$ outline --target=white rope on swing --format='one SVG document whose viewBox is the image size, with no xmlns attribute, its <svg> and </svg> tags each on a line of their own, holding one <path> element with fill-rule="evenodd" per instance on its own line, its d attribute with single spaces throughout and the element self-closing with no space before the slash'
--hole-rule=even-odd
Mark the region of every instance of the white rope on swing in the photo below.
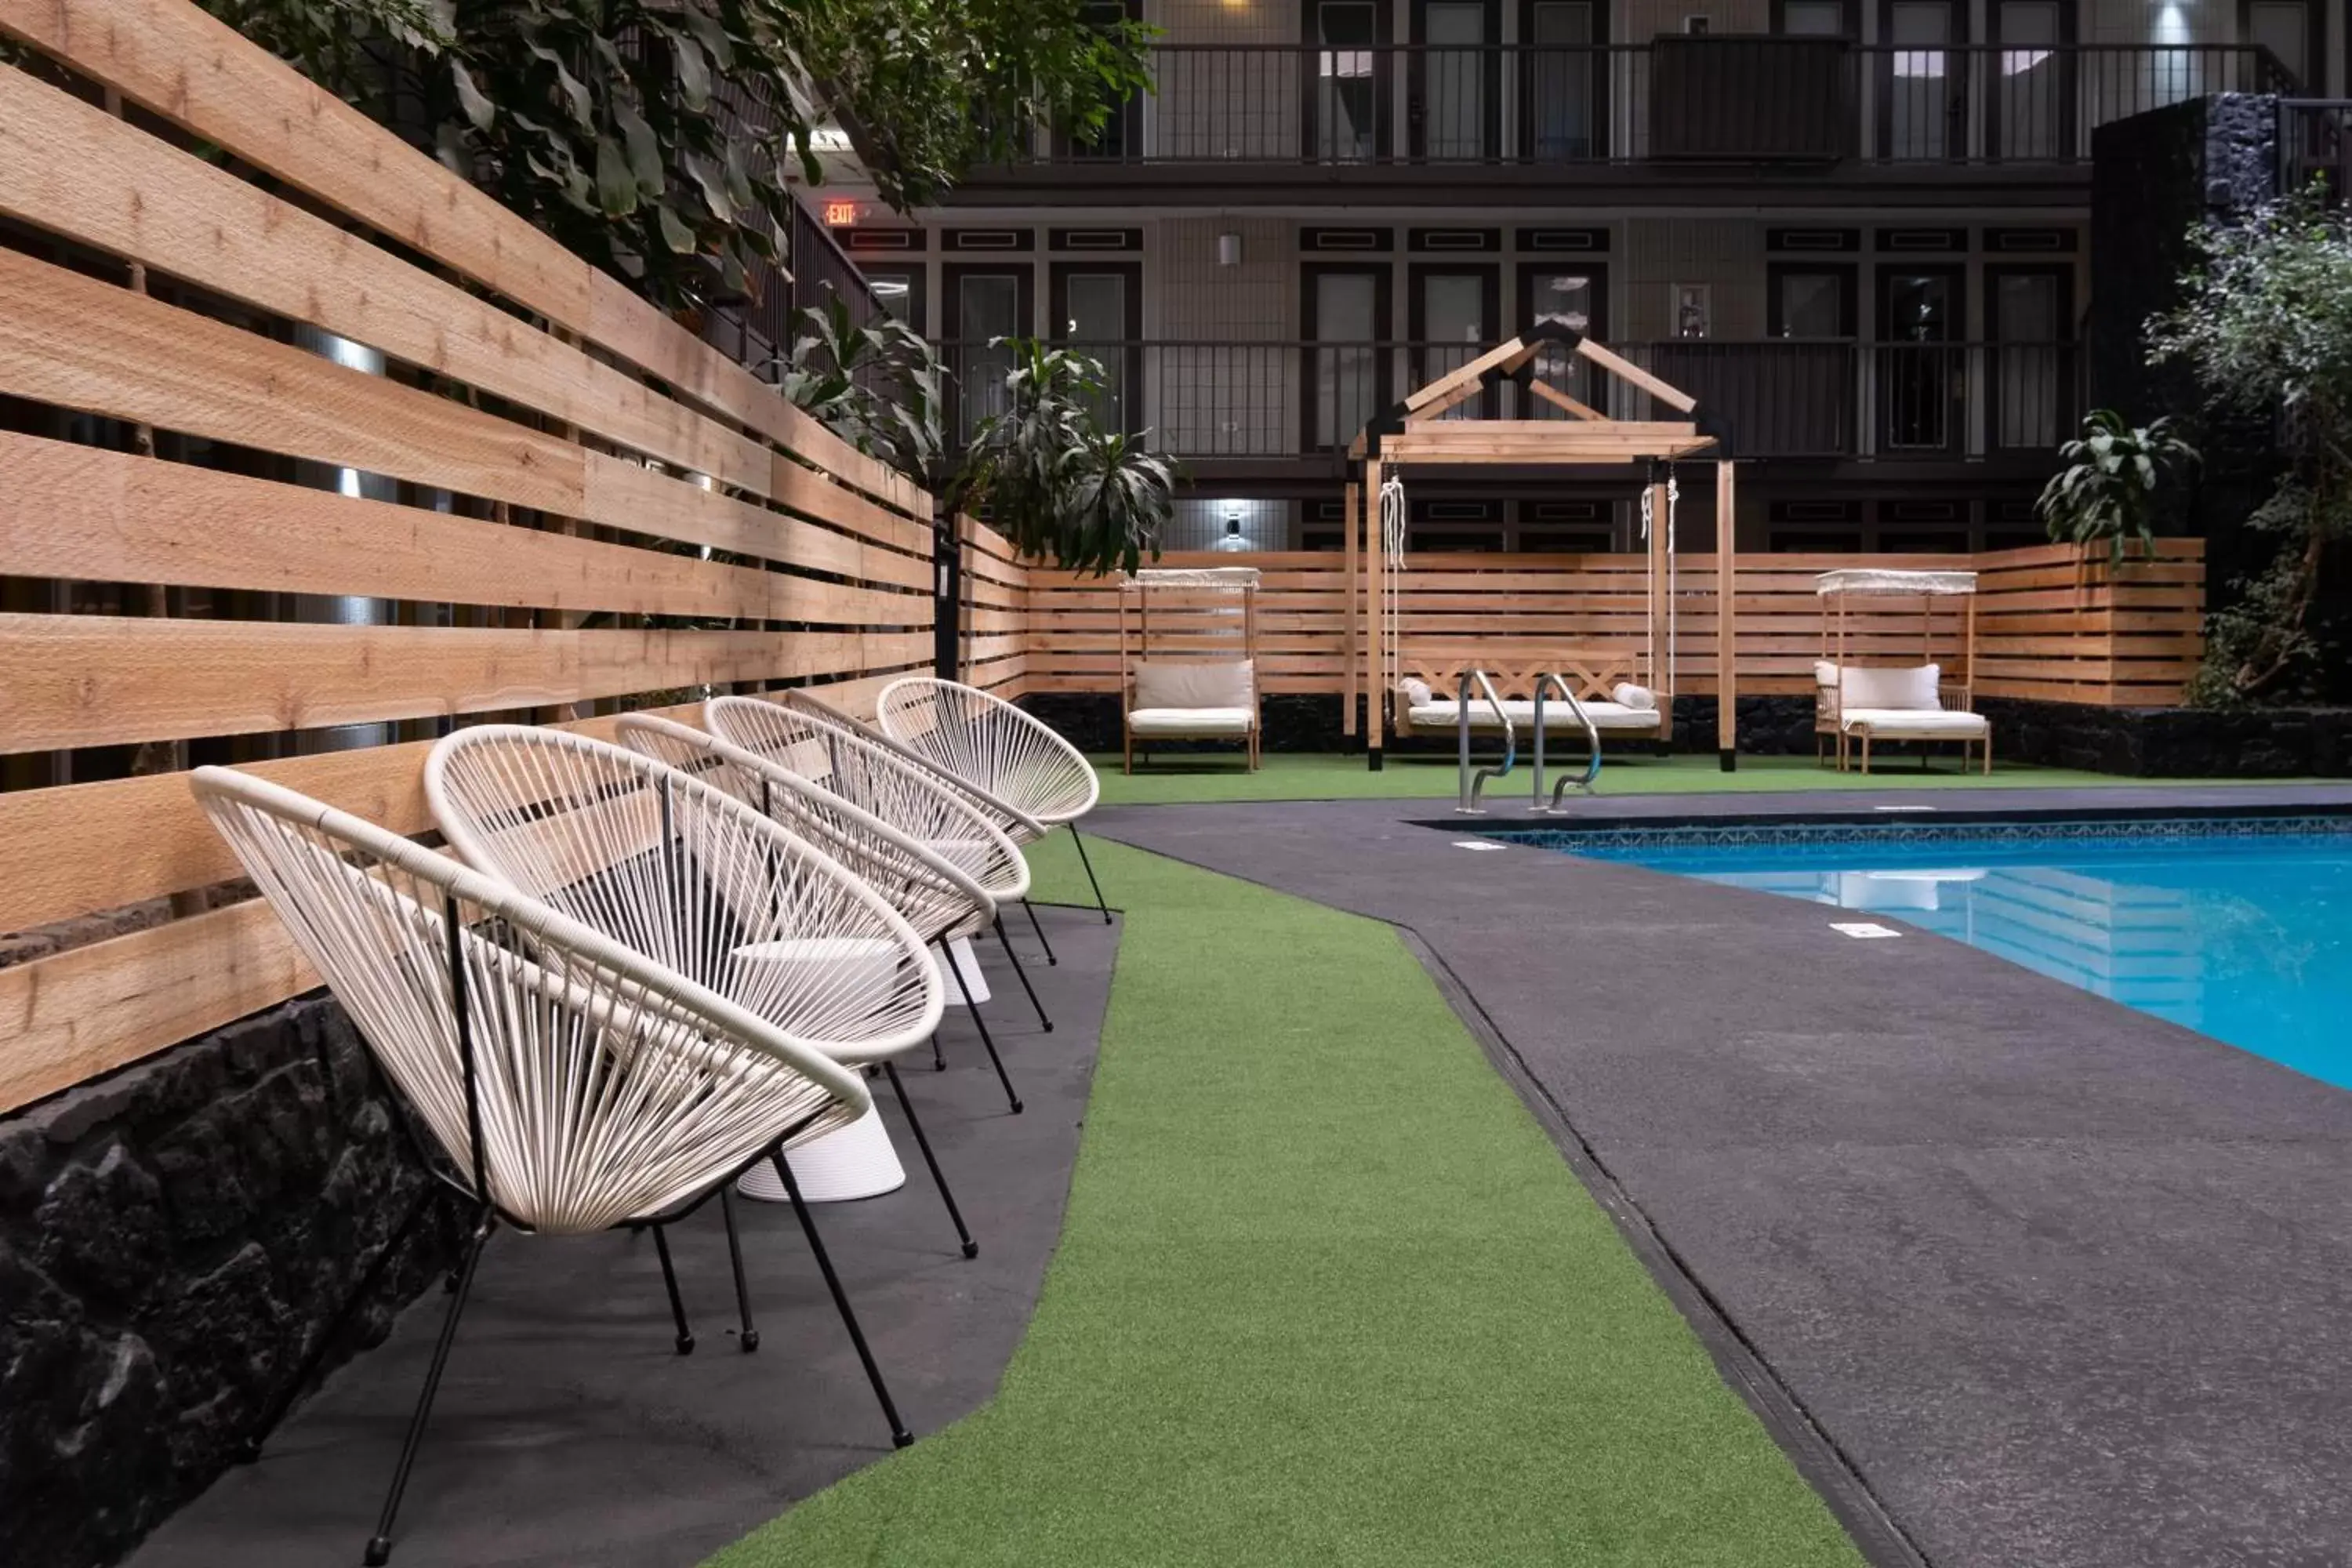
<svg viewBox="0 0 2352 1568">
<path fill-rule="evenodd" d="M 1679 489 L 1675 467 L 1669 463 L 1667 469 L 1667 512 L 1665 527 L 1667 648 L 1665 678 L 1664 690 L 1669 702 L 1676 689 L 1677 624 L 1676 526 Z"/>
<path fill-rule="evenodd" d="M 1379 493 L 1381 543 L 1386 571 L 1383 581 L 1381 612 L 1387 666 L 1386 687 L 1393 691 L 1402 680 L 1401 625 L 1401 584 L 1406 560 L 1407 513 L 1405 490 L 1401 478 L 1392 473 L 1384 479 Z"/>
</svg>

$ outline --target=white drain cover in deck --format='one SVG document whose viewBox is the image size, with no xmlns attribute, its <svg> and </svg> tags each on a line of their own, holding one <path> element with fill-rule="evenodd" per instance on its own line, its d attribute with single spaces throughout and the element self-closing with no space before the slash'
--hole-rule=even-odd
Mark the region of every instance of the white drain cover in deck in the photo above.
<svg viewBox="0 0 2352 1568">
<path fill-rule="evenodd" d="M 1899 937 L 1902 933 L 1895 929 L 1874 922 L 1831 922 L 1831 929 L 1850 937 L 1859 939 L 1876 939 Z"/>
</svg>

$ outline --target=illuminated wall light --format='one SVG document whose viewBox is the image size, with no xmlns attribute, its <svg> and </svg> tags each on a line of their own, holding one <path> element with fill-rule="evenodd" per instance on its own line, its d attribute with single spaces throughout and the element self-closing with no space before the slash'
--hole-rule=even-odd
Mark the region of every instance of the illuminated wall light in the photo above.
<svg viewBox="0 0 2352 1568">
<path fill-rule="evenodd" d="M 1217 264 L 1222 267 L 1237 267 L 1242 262 L 1242 237 L 1236 232 L 1225 232 L 1218 234 L 1216 245 Z"/>
</svg>

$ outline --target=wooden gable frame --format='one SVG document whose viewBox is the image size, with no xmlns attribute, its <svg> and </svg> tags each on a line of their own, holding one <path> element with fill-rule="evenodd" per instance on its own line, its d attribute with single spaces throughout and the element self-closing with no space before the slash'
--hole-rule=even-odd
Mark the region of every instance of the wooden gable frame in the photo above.
<svg viewBox="0 0 2352 1568">
<path fill-rule="evenodd" d="M 1400 466 L 1603 466 L 1710 458 L 1717 463 L 1718 600 L 1718 753 L 1726 771 L 1736 765 L 1732 619 L 1735 542 L 1729 522 L 1736 518 L 1735 475 L 1729 432 L 1690 395 L 1570 328 L 1547 327 L 1514 337 L 1428 383 L 1368 423 L 1349 447 L 1349 461 L 1362 465 L 1358 483 L 1349 486 L 1348 554 L 1354 561 L 1358 529 L 1363 529 L 1365 647 L 1370 692 L 1382 694 L 1384 559 L 1378 534 L 1383 470 Z M 1619 420 L 1534 378 L 1529 368 L 1547 346 L 1565 348 L 1612 377 L 1644 393 L 1680 419 Z M 1452 418 L 1447 416 L 1507 379 L 1573 417 L 1568 420 Z M 1654 647 L 1665 612 L 1665 594 L 1656 576 L 1668 553 L 1664 528 L 1652 530 L 1650 612 Z M 1385 695 L 1371 704 L 1367 761 L 1381 767 Z M 1664 515 L 1664 487 L 1652 471 L 1653 506 Z M 1343 727 L 1353 732 L 1353 701 L 1348 703 Z M 1350 646 L 1358 605 L 1350 594 Z"/>
</svg>

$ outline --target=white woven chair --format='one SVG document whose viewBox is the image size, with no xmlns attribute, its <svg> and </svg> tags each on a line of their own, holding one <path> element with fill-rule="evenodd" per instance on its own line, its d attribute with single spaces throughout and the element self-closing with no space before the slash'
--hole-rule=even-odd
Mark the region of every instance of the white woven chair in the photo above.
<svg viewBox="0 0 2352 1568">
<path fill-rule="evenodd" d="M 877 717 L 885 734 L 968 784 L 1006 803 L 1045 826 L 1068 826 L 1107 925 L 1111 918 L 1076 823 L 1097 803 L 1100 786 L 1093 767 L 1074 746 L 1035 718 L 992 694 L 965 684 L 927 677 L 905 677 L 887 684 L 878 698 Z"/>
<path fill-rule="evenodd" d="M 811 726 L 856 737 L 901 757 L 973 805 L 1017 847 L 1043 839 L 1052 827 L 996 795 L 950 772 L 919 752 L 906 745 L 881 730 L 834 706 L 806 689 L 793 688 L 769 691 L 758 699 L 782 707 Z M 1059 963 L 1034 906 L 1024 891 L 1019 900 L 1049 964 Z"/>
<path fill-rule="evenodd" d="M 456 731 L 438 742 L 425 762 L 425 792 L 436 823 L 457 854 L 782 1026 L 795 1026 L 838 1062 L 880 1065 L 906 1100 L 892 1058 L 928 1039 L 941 1016 L 940 984 L 918 931 L 854 870 L 710 782 L 682 773 L 641 752 L 562 731 L 486 724 Z M 977 1250 L 942 1180 L 940 1186 L 967 1257 Z M 755 1334 L 739 1276 L 739 1300 L 747 1338 Z M 808 1224 L 797 1188 L 786 1192 Z"/>
<path fill-rule="evenodd" d="M 221 768 L 201 768 L 190 780 L 199 803 L 349 1015 L 447 1167 L 438 1173 L 474 1204 L 475 1220 L 426 1378 L 366 1561 L 387 1562 L 393 1526 L 484 1246 L 499 1223 L 541 1234 L 583 1234 L 625 1226 L 653 1229 L 683 1354 L 693 1347 L 663 1229 L 757 1161 L 848 1125 L 871 1106 L 866 1085 L 823 1049 L 538 901 L 384 829 L 263 779 Z M 920 1027 L 919 1007 L 893 1026 Z M 884 1396 L 894 1434 L 905 1430 Z"/>
<path fill-rule="evenodd" d="M 872 738 L 859 727 L 835 725 L 803 710 L 759 698 L 727 696 L 706 700 L 701 715 L 709 732 L 793 775 L 822 787 L 824 798 L 846 801 L 951 862 L 981 887 L 996 904 L 1028 897 L 1030 869 L 1016 843 L 990 811 L 947 780 L 937 769 L 886 741 Z M 1053 1026 L 997 917 L 991 922 L 1045 1032 Z"/>
<path fill-rule="evenodd" d="M 816 783 L 716 736 L 653 715 L 628 715 L 617 726 L 622 743 L 687 774 L 707 782 L 762 812 L 785 830 L 810 838 L 891 902 L 921 937 L 937 947 L 970 1007 L 973 994 L 954 944 L 982 930 L 999 925 L 992 895 L 964 868 L 929 844 Z M 971 1015 L 1014 1114 L 1024 1110 L 985 1023 L 974 1006 Z M 992 830 L 984 824 L 958 819 L 961 831 Z M 1004 853 L 1018 863 L 1018 851 L 994 834 Z"/>
</svg>

